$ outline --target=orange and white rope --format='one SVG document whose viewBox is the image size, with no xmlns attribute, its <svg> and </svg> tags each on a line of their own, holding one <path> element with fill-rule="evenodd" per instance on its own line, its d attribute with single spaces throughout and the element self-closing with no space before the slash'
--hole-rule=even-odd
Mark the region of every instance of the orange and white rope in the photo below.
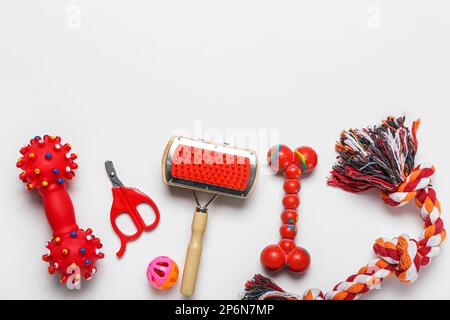
<svg viewBox="0 0 450 320">
<path fill-rule="evenodd" d="M 441 207 L 431 183 L 435 173 L 435 168 L 430 165 L 420 165 L 411 172 L 405 182 L 401 184 L 395 192 L 388 193 L 384 192 L 380 195 L 384 202 L 392 206 L 402 206 L 414 199 L 421 213 L 421 217 L 424 222 L 424 232 L 418 239 L 412 239 L 406 235 L 401 235 L 393 239 L 380 238 L 375 241 L 374 250 L 379 259 L 374 262 L 363 267 L 355 274 L 335 286 L 333 290 L 324 294 L 318 289 L 307 290 L 301 298 L 308 300 L 353 300 L 373 289 L 378 288 L 384 280 L 394 275 L 403 283 L 411 283 L 418 279 L 420 269 L 428 265 L 433 257 L 439 254 L 440 246 L 445 239 L 446 235 L 441 215 Z"/>
</svg>

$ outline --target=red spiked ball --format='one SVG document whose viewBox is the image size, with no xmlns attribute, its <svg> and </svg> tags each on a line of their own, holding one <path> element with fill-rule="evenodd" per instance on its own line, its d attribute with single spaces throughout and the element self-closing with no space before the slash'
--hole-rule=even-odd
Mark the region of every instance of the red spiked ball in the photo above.
<svg viewBox="0 0 450 320">
<path fill-rule="evenodd" d="M 318 162 L 318 157 L 316 152 L 310 147 L 306 146 L 302 146 L 297 148 L 296 148 L 294 152 L 294 161 L 303 172 L 307 173 L 312 171 L 316 166 Z"/>
</svg>

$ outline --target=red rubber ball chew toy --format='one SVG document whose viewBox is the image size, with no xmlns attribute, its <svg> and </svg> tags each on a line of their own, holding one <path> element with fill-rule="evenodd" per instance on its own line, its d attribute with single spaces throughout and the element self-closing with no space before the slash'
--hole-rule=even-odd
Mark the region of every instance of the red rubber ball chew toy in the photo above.
<svg viewBox="0 0 450 320">
<path fill-rule="evenodd" d="M 28 191 L 37 189 L 42 198 L 47 219 L 53 231 L 53 237 L 51 241 L 46 243 L 47 253 L 42 256 L 43 261 L 50 263 L 48 270 L 49 274 L 59 273 L 61 283 L 66 283 L 69 279 L 72 284 L 77 284 L 82 275 L 86 280 L 90 280 L 92 276 L 97 270 L 95 266 L 96 261 L 103 258 L 104 254 L 98 251 L 102 246 L 100 239 L 94 236 L 91 229 L 84 230 L 79 228 L 76 222 L 74 208 L 69 195 L 66 190 L 66 180 L 74 177 L 74 170 L 79 167 L 74 161 L 78 156 L 73 153 L 69 153 L 72 147 L 68 144 L 61 144 L 61 138 L 46 135 L 42 138 L 38 136 L 30 140 L 29 144 L 19 150 L 22 155 L 17 162 L 17 167 L 23 170 L 19 177 L 27 186 Z"/>
<path fill-rule="evenodd" d="M 315 153 L 314 149 L 308 146 L 302 146 L 295 149 L 293 153 L 297 156 L 295 157 L 294 158 L 294 162 L 300 169 L 301 167 L 302 172 L 307 173 L 311 172 L 317 165 L 318 161 L 318 157 L 316 151 Z"/>
<path fill-rule="evenodd" d="M 263 249 L 260 255 L 260 260 L 263 266 L 267 269 L 274 272 L 282 270 L 285 267 L 292 272 L 297 273 L 301 273 L 308 269 L 311 261 L 310 256 L 306 249 L 296 245 L 295 239 L 298 232 L 296 225 L 298 218 L 298 208 L 301 202 L 298 194 L 301 188 L 300 179 L 303 173 L 311 172 L 316 166 L 318 161 L 318 157 L 315 151 L 311 147 L 305 146 L 299 147 L 292 151 L 288 146 L 280 144 L 272 147 L 268 152 L 267 158 L 269 166 L 277 173 L 283 173 L 285 180 L 283 186 L 285 194 L 282 200 L 284 210 L 281 214 L 282 226 L 278 229 L 282 240 L 277 244 L 273 244 L 268 246 Z"/>
<path fill-rule="evenodd" d="M 294 156 L 292 151 L 287 145 L 279 144 L 281 145 L 276 145 L 271 148 L 268 152 L 267 156 L 268 160 L 268 164 L 271 168 L 273 170 L 278 173 L 283 172 L 288 166 L 292 164 L 294 160 Z"/>
</svg>

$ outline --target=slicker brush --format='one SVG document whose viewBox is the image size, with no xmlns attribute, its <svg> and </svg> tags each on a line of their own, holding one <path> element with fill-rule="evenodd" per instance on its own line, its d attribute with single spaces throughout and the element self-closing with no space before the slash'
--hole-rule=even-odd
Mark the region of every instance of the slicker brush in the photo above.
<svg viewBox="0 0 450 320">
<path fill-rule="evenodd" d="M 218 195 L 228 196 L 245 199 L 250 195 L 255 185 L 258 171 L 258 164 L 256 155 L 253 151 L 235 148 L 225 145 L 218 144 L 177 136 L 173 136 L 168 143 L 163 156 L 162 167 L 164 182 L 169 185 L 193 190 L 194 197 L 197 205 L 192 224 L 192 236 L 188 247 L 181 285 L 181 293 L 186 296 L 194 294 L 202 251 L 202 241 L 206 226 L 208 214 L 208 206 L 215 200 Z M 201 205 L 194 191 L 202 191 L 214 194 L 206 205 Z"/>
</svg>

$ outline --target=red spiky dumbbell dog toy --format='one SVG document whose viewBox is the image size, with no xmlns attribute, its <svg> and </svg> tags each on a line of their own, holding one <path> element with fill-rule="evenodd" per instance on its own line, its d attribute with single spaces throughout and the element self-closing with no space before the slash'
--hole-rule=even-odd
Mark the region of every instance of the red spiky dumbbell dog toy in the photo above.
<svg viewBox="0 0 450 320">
<path fill-rule="evenodd" d="M 69 152 L 72 147 L 68 144 L 61 144 L 61 138 L 46 135 L 42 138 L 38 136 L 30 140 L 29 144 L 20 150 L 21 156 L 17 163 L 17 167 L 23 170 L 19 176 L 22 181 L 27 184 L 27 190 L 38 190 L 41 196 L 48 221 L 53 231 L 53 239 L 45 244 L 49 252 L 41 258 L 50 264 L 48 270 L 51 275 L 57 272 L 61 275 L 61 283 L 65 283 L 70 279 L 72 283 L 77 283 L 82 275 L 88 281 L 96 271 L 95 262 L 103 258 L 104 254 L 98 251 L 102 246 L 100 239 L 94 236 L 91 229 L 84 230 L 79 228 L 76 222 L 73 204 L 66 190 L 65 180 L 74 178 L 74 171 L 78 166 L 74 161 L 78 155 Z"/>
<path fill-rule="evenodd" d="M 297 246 L 294 240 L 297 233 L 296 225 L 298 218 L 297 209 L 300 203 L 300 199 L 298 195 L 301 186 L 299 180 L 302 174 L 312 171 L 317 164 L 318 158 L 316 153 L 312 148 L 305 146 L 297 148 L 293 151 L 288 147 L 284 145 L 276 145 L 269 150 L 268 155 L 268 162 L 270 167 L 277 173 L 284 173 L 285 181 L 283 186 L 285 193 L 283 200 L 284 211 L 282 212 L 281 217 L 283 224 L 280 229 L 280 233 L 282 240 L 277 244 L 267 246 L 261 253 L 260 259 L 263 266 L 272 271 L 278 271 L 287 266 L 290 271 L 298 273 L 305 271 L 310 266 L 310 258 L 309 254 L 304 248 Z"/>
</svg>

